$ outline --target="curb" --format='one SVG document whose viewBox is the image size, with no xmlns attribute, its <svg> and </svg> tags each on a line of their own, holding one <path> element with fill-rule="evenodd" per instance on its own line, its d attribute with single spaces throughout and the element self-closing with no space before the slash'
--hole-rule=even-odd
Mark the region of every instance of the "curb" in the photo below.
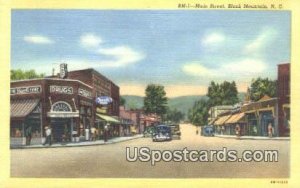
<svg viewBox="0 0 300 188">
<path fill-rule="evenodd" d="M 245 136 L 247 137 L 240 136 L 242 137 L 238 138 L 235 136 L 229 136 L 219 135 L 215 135 L 215 137 L 229 139 L 245 140 L 270 140 L 285 141 L 290 141 L 290 137 L 271 137 L 273 138 L 265 137 L 251 137 Z"/>
<path fill-rule="evenodd" d="M 10 149 L 34 149 L 51 148 L 56 148 L 73 147 L 77 147 L 92 146 L 103 145 L 114 144 L 127 141 L 136 139 L 141 138 L 144 136 L 142 135 L 137 135 L 139 136 L 129 137 L 128 138 L 128 139 L 119 140 L 113 141 L 115 140 L 110 140 L 106 142 L 83 142 L 76 144 L 69 144 L 71 145 L 65 144 L 60 144 L 49 146 L 38 145 L 26 146 L 10 146 Z"/>
</svg>

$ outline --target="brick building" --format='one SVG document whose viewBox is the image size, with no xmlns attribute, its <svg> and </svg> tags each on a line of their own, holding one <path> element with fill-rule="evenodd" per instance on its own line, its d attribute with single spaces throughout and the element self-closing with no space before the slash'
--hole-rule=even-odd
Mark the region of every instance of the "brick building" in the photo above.
<svg viewBox="0 0 300 188">
<path fill-rule="evenodd" d="M 285 63 L 287 64 L 279 64 L 278 67 L 278 83 L 277 87 L 278 105 L 278 112 L 279 132 L 279 136 L 289 136 L 290 134 L 290 63 Z"/>
<path fill-rule="evenodd" d="M 61 142 L 63 136 L 67 135 L 67 141 L 85 140 L 88 137 L 90 128 L 94 126 L 99 129 L 99 138 L 103 138 L 104 125 L 109 124 L 108 136 L 119 136 L 120 124 L 118 119 L 119 113 L 119 87 L 100 73 L 93 69 L 87 69 L 68 72 L 66 64 L 60 64 L 60 75 L 38 79 L 15 81 L 11 82 L 11 136 L 13 143 L 20 144 L 24 144 L 24 138 L 26 130 L 29 126 L 34 135 L 31 143 L 41 143 L 44 136 L 44 126 L 51 126 L 53 133 L 53 138 L 55 142 Z M 113 100 L 109 103 L 105 105 L 96 103 L 96 97 L 104 96 Z"/>
<path fill-rule="evenodd" d="M 68 72 L 68 74 L 66 78 L 79 80 L 89 85 L 93 88 L 92 94 L 93 98 L 95 98 L 99 96 L 109 96 L 113 99 L 112 103 L 108 106 L 107 113 L 108 114 L 112 116 L 119 116 L 119 97 L 120 99 L 119 91 L 119 87 L 100 73 L 93 69 L 83 69 L 85 70 L 80 70 L 72 71 Z"/>
<path fill-rule="evenodd" d="M 24 144 L 25 134 L 27 128 L 30 128 L 32 133 L 32 143 L 41 143 L 44 136 L 44 128 L 49 125 L 52 129 L 54 142 L 61 142 L 64 134 L 67 140 L 72 141 L 72 133 L 77 135 L 75 137 L 84 136 L 83 128 L 90 127 L 92 120 L 92 108 L 93 104 L 92 95 L 92 87 L 78 80 L 49 78 L 43 78 L 41 79 L 23 80 L 11 82 L 11 138 L 12 144 L 20 145 Z M 79 128 L 81 124 L 83 127 Z"/>
</svg>

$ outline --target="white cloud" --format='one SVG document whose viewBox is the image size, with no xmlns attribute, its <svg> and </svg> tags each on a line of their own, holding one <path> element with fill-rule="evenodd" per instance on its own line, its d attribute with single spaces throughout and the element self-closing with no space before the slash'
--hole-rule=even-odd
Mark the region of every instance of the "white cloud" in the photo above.
<svg viewBox="0 0 300 188">
<path fill-rule="evenodd" d="M 80 38 L 80 43 L 83 47 L 88 48 L 95 48 L 99 47 L 100 44 L 104 42 L 103 41 L 102 38 L 91 33 L 85 33 L 87 34 L 83 34 Z"/>
<path fill-rule="evenodd" d="M 193 76 L 202 77 L 211 77 L 215 75 L 216 75 L 215 71 L 202 65 L 199 63 L 193 62 L 195 63 L 190 63 L 183 65 L 183 71 L 188 74 Z"/>
<path fill-rule="evenodd" d="M 82 47 L 87 48 L 94 53 L 100 55 L 98 59 L 103 58 L 100 60 L 92 60 L 93 64 L 93 67 L 120 67 L 135 63 L 145 58 L 145 55 L 127 46 L 122 45 L 120 46 L 108 47 L 104 47 L 101 45 L 103 42 L 102 38 L 96 35 L 91 33 L 86 33 L 88 34 L 83 34 L 80 38 L 80 43 Z"/>
<path fill-rule="evenodd" d="M 29 36 L 24 36 L 23 40 L 29 43 L 40 44 L 50 44 L 55 42 L 53 41 L 47 37 L 39 35 L 31 35 Z"/>
<path fill-rule="evenodd" d="M 119 67 L 131 64 L 133 64 L 145 58 L 145 55 L 130 48 L 131 47 L 123 46 L 116 46 L 118 47 L 108 48 L 100 48 L 98 51 L 98 53 L 102 55 L 108 56 L 113 59 L 112 60 L 102 61 L 98 62 L 103 66 L 110 67 Z"/>
<path fill-rule="evenodd" d="M 266 63 L 261 60 L 257 59 L 244 59 L 239 61 L 227 64 L 225 64 L 220 68 L 225 72 L 229 72 L 234 73 L 240 75 L 249 75 L 259 73 L 263 73 L 266 69 L 267 68 Z"/>
<path fill-rule="evenodd" d="M 263 30 L 255 39 L 245 46 L 244 51 L 244 53 L 248 54 L 261 52 L 264 48 L 266 48 L 269 43 L 276 37 L 277 33 L 274 29 L 270 28 L 267 28 Z"/>
<path fill-rule="evenodd" d="M 225 36 L 224 34 L 216 32 L 212 33 L 211 33 L 205 36 L 202 40 L 202 45 L 207 46 L 216 45 L 224 42 L 226 37 Z"/>
<path fill-rule="evenodd" d="M 265 70 L 266 72 L 267 67 L 266 63 L 263 61 L 259 59 L 243 59 L 237 61 L 224 64 L 221 65 L 217 68 L 209 68 L 199 63 L 188 63 L 183 66 L 182 69 L 186 74 L 203 78 L 219 78 L 223 79 L 228 78 L 247 78 L 255 75 L 264 73 Z"/>
</svg>

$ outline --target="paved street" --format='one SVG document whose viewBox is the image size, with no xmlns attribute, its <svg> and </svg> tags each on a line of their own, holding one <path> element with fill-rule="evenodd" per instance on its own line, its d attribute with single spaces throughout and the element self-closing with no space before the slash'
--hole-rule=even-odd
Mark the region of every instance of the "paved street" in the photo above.
<svg viewBox="0 0 300 188">
<path fill-rule="evenodd" d="M 11 150 L 11 177 L 40 177 L 75 178 L 80 177 L 99 178 L 104 177 L 119 178 L 117 177 L 128 178 L 202 178 L 206 177 L 219 178 L 248 178 L 252 177 L 261 178 L 285 178 L 289 177 L 290 141 L 284 140 L 242 140 L 211 137 L 203 137 L 195 134 L 195 127 L 190 125 L 181 125 L 182 139 L 169 142 L 154 142 L 149 138 L 141 138 L 124 142 L 106 145 L 89 146 L 81 147 L 55 148 L 21 149 L 17 149 Z M 130 147 L 132 152 L 134 147 L 142 147 L 144 146 L 148 147 L 152 150 L 181 150 L 185 148 L 199 150 L 222 150 L 224 146 L 229 150 L 236 150 L 240 153 L 245 150 L 279 150 L 278 162 L 175 162 L 158 162 L 154 167 L 148 162 L 130 162 L 126 161 L 126 147 Z"/>
</svg>

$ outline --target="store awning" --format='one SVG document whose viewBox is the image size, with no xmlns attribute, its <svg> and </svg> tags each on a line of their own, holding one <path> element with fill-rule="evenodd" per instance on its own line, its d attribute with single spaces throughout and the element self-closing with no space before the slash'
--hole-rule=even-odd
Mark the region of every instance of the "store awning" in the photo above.
<svg viewBox="0 0 300 188">
<path fill-rule="evenodd" d="M 19 99 L 15 100 L 11 100 L 10 110 L 10 114 L 11 118 L 24 118 L 31 113 L 34 109 L 39 103 L 39 99 Z"/>
<path fill-rule="evenodd" d="M 56 111 L 58 112 L 54 111 L 50 111 L 52 112 L 48 112 L 47 115 L 48 117 L 55 118 L 70 118 L 79 117 L 79 111 L 74 112 L 70 112 Z"/>
<path fill-rule="evenodd" d="M 229 119 L 231 115 L 229 115 L 225 116 L 219 117 L 219 119 L 215 121 L 215 123 L 213 124 L 218 125 L 222 125 L 226 122 L 225 121 Z"/>
<path fill-rule="evenodd" d="M 96 115 L 100 118 L 108 122 L 116 123 L 120 123 L 120 121 L 110 116 L 97 113 Z"/>
<path fill-rule="evenodd" d="M 230 117 L 225 123 L 228 124 L 232 124 L 240 122 L 243 122 L 241 120 L 244 118 L 245 114 L 243 113 L 237 113 L 239 114 L 235 114 Z"/>
<path fill-rule="evenodd" d="M 208 126 L 209 125 L 215 124 L 214 123 L 217 119 L 218 118 L 214 118 L 208 122 Z"/>
</svg>

